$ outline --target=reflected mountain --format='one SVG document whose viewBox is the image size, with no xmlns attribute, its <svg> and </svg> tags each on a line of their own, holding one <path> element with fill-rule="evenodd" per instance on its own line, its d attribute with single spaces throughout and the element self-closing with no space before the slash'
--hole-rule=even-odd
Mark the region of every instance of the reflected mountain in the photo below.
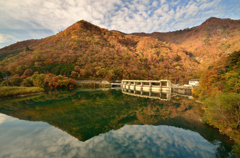
<svg viewBox="0 0 240 158">
<path fill-rule="evenodd" d="M 117 130 L 112 130 L 107 133 L 96 136 L 84 142 L 80 141 L 61 130 L 42 122 L 34 122 L 19 120 L 6 115 L 0 114 L 0 121 L 3 117 L 5 121 L 0 123 L 0 134 L 1 143 L 5 143 L 1 147 L 0 157 L 56 157 L 60 158 L 73 157 L 146 157 L 199 157 L 203 158 L 210 157 L 233 157 L 231 153 L 227 152 L 224 147 L 221 147 L 222 142 L 218 141 L 210 143 L 197 133 L 192 131 L 170 126 L 160 125 L 161 126 L 143 125 L 125 125 Z M 224 150 L 224 152 L 218 151 L 219 149 Z"/>
<path fill-rule="evenodd" d="M 171 97 L 171 101 L 164 101 L 153 99 L 140 98 L 124 94 L 120 90 L 88 91 L 72 89 L 73 90 L 61 90 L 47 91 L 43 94 L 37 96 L 33 96 L 22 98 L 18 98 L 0 101 L 0 112 L 19 119 L 33 121 L 41 121 L 46 122 L 68 133 L 74 137 L 82 141 L 86 141 L 93 137 L 110 131 L 119 129 L 125 125 L 167 125 L 198 132 L 202 136 L 210 142 L 214 142 L 218 140 L 232 144 L 233 142 L 226 137 L 222 135 L 216 130 L 206 125 L 200 121 L 201 119 L 198 108 L 193 101 L 180 96 Z M 226 145 L 226 149 L 231 150 L 231 145 Z"/>
</svg>

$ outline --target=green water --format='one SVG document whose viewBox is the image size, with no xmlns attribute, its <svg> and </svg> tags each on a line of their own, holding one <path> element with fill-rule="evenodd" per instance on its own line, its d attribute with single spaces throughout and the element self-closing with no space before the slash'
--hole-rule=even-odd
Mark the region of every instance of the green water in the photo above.
<svg viewBox="0 0 240 158">
<path fill-rule="evenodd" d="M 234 157 L 233 153 L 231 153 L 233 142 L 227 137 L 221 134 L 216 130 L 204 124 L 199 120 L 199 116 L 196 112 L 196 107 L 195 103 L 188 99 L 180 96 L 173 96 L 170 101 L 162 101 L 159 99 L 151 99 L 132 96 L 125 94 L 120 90 L 107 90 L 109 89 L 97 90 L 65 89 L 59 90 L 48 91 L 40 95 L 21 98 L 14 98 L 0 101 L 0 157 L 86 157 L 188 157 Z"/>
</svg>

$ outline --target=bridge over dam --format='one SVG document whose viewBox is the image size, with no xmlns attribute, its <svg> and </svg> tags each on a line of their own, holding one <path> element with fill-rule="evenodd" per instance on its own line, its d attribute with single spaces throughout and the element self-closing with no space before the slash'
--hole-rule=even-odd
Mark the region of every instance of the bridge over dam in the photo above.
<svg viewBox="0 0 240 158">
<path fill-rule="evenodd" d="M 149 98 L 156 99 L 165 100 L 167 101 L 171 99 L 171 96 L 180 95 L 184 97 L 192 98 L 191 97 L 191 95 L 192 87 L 180 86 L 172 84 L 170 80 L 122 80 L 120 85 L 121 85 L 122 92 L 125 94 L 131 95 L 139 97 Z"/>
<path fill-rule="evenodd" d="M 135 91 L 152 92 L 159 92 L 157 93 L 164 92 L 168 92 L 187 93 L 191 93 L 192 87 L 193 86 L 180 86 L 172 84 L 170 80 L 122 80 L 121 82 L 121 86 L 123 89 L 127 89 Z"/>
</svg>

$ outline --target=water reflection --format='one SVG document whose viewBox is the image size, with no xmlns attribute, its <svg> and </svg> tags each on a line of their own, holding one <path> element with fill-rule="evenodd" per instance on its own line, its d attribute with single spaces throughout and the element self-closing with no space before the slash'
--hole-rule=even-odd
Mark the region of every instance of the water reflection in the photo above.
<svg viewBox="0 0 240 158">
<path fill-rule="evenodd" d="M 221 155 L 217 157 L 228 157 L 231 150 L 232 142 L 226 137 L 222 135 L 216 130 L 203 124 L 199 119 L 201 118 L 195 110 L 197 109 L 193 102 L 180 96 L 171 96 L 171 100 L 167 102 L 159 99 L 149 99 L 136 97 L 124 94 L 120 91 L 114 90 L 103 91 L 76 90 L 68 90 L 48 91 L 41 95 L 0 101 L 0 112 L 8 115 L 0 115 L 0 123 L 1 141 L 6 147 L 1 147 L 1 151 L 4 151 L 4 155 L 21 153 L 23 151 L 28 154 L 27 157 L 31 157 L 35 154 L 40 155 L 37 157 L 96 157 L 97 154 L 110 157 L 114 155 L 121 157 L 139 157 L 149 155 L 152 157 L 190 157 L 194 156 L 201 157 L 206 156 L 211 157 L 215 154 Z M 47 123 L 37 122 L 29 122 L 32 121 L 42 121 Z M 11 117 L 22 119 L 22 120 L 15 119 Z"/>
<path fill-rule="evenodd" d="M 0 157 L 69 157 L 185 157 L 214 157 L 219 146 L 220 142 L 210 143 L 197 133 L 192 131 L 174 127 L 161 125 L 162 126 L 142 125 L 125 125 L 118 130 L 112 130 L 105 134 L 101 134 L 84 142 L 78 140 L 64 132 L 45 123 L 41 122 L 34 122 L 24 121 L 1 115 L 8 123 L 5 122 L 0 125 L 0 134 L 1 143 L 5 143 L 1 147 Z M 231 154 L 227 153 L 223 157 L 231 157 Z"/>
<path fill-rule="evenodd" d="M 179 91 L 181 90 L 174 90 L 173 92 L 169 91 L 165 92 L 157 92 L 146 90 L 148 91 L 140 90 L 142 91 L 128 89 L 124 88 L 121 89 L 123 94 L 125 94 L 137 97 L 147 98 L 154 99 L 158 99 L 164 101 L 170 101 L 172 97 L 179 96 L 184 97 L 190 99 L 192 99 L 192 94 L 183 90 Z M 177 93 L 180 92 L 182 93 Z"/>
</svg>

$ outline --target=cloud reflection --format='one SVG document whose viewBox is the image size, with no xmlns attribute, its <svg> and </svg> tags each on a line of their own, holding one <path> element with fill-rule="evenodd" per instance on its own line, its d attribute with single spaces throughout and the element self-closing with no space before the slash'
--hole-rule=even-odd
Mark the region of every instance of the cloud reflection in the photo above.
<svg viewBox="0 0 240 158">
<path fill-rule="evenodd" d="M 101 134 L 90 139 L 84 142 L 82 142 L 71 136 L 65 132 L 46 123 L 25 121 L 15 119 L 13 121 L 0 124 L 0 141 L 0 151 L 1 149 L 0 157 L 65 157 L 140 157 L 213 157 L 218 145 L 211 144 L 197 133 L 179 128 L 168 126 L 135 125 L 126 125 L 118 130 L 112 130 L 105 134 Z M 5 116 L 5 121 L 12 118 L 7 116 L 7 119 Z"/>
</svg>

